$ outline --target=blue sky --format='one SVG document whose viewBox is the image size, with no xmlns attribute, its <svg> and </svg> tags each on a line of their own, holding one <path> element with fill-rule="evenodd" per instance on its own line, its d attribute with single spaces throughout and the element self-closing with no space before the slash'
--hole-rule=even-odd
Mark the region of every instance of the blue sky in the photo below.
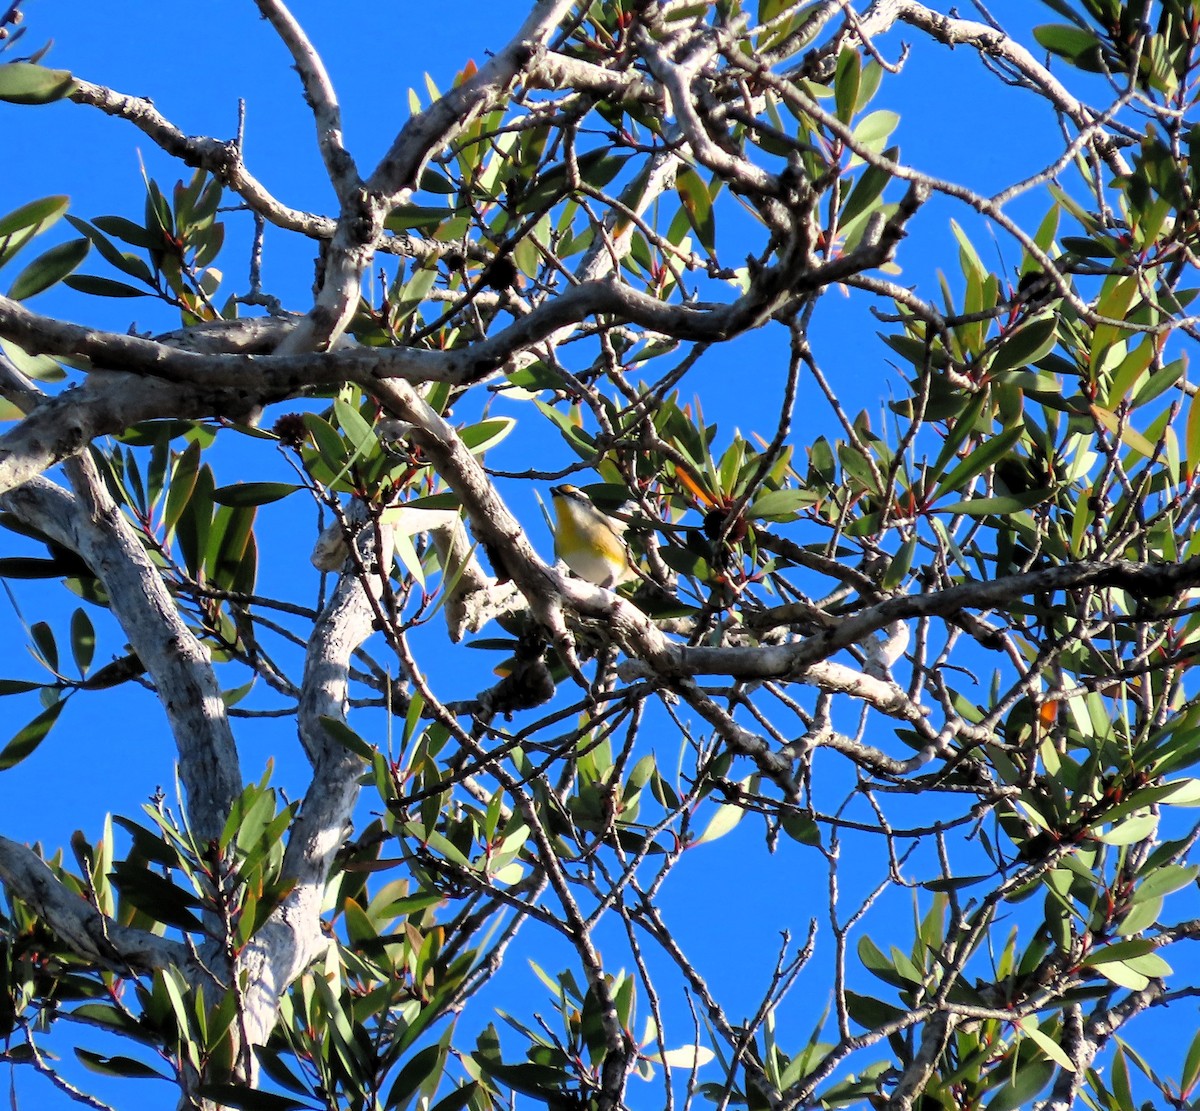
<svg viewBox="0 0 1200 1111">
<path fill-rule="evenodd" d="M 294 207 L 330 212 L 333 203 L 291 61 L 251 3 L 216 0 L 201 6 L 137 0 L 109 6 L 74 0 L 28 0 L 26 45 L 56 40 L 47 62 L 118 90 L 150 97 L 164 114 L 189 134 L 233 135 L 239 96 L 247 99 L 246 157 L 251 170 L 280 198 Z M 425 71 L 443 89 L 465 63 L 503 45 L 527 8 L 507 0 L 440 5 L 324 3 L 303 0 L 291 8 L 322 53 L 341 99 L 349 146 L 366 170 L 406 120 L 408 87 L 423 91 Z M 78 827 L 95 837 L 106 812 L 132 815 L 159 783 L 172 795 L 172 751 L 155 698 L 133 687 L 76 700 L 47 742 L 27 762 L 0 776 L 4 834 L 57 847 Z M 895 137 L 907 162 L 988 193 L 1050 162 L 1062 148 L 1053 115 L 1030 95 L 1001 86 L 966 48 L 950 52 L 909 31 L 884 40 L 883 50 L 894 58 L 901 38 L 914 46 L 904 76 L 886 79 L 875 106 L 894 108 L 903 118 Z M 760 828 L 748 821 L 726 840 L 684 859 L 669 887 L 670 911 L 690 932 L 715 987 L 752 1008 L 765 979 L 782 920 L 803 936 L 811 897 L 825 887 L 809 856 L 765 853 Z M 167 187 L 183 173 L 128 125 L 83 107 L 59 104 L 33 110 L 0 105 L 7 167 L 0 174 L 0 215 L 35 196 L 66 192 L 77 216 L 140 215 L 143 195 L 138 159 Z M 863 297 L 829 291 L 815 317 L 812 338 L 818 359 L 852 411 L 864 407 L 879 421 L 888 398 L 903 391 Z M 701 396 L 708 421 L 770 434 L 782 380 L 784 338 L 777 330 L 709 355 L 689 388 Z M 903 248 L 904 280 L 928 291 L 939 268 L 955 280 L 957 250 L 948 223 L 953 216 L 967 227 L 984 259 L 993 264 L 988 230 L 961 207 L 937 201 L 918 217 Z M 31 308 L 115 330 L 166 330 L 177 325 L 165 308 L 147 301 L 94 301 L 58 289 L 32 300 Z M 304 771 L 290 722 L 243 729 L 244 772 L 249 779 L 274 758 L 281 781 L 302 788 Z M 268 238 L 264 284 L 292 307 L 303 307 L 312 277 L 312 246 L 277 235 Z M 262 534 L 262 565 L 288 584 L 291 564 L 306 564 L 312 537 L 307 526 L 280 514 Z M 25 620 L 49 619 L 64 634 L 70 611 L 58 586 L 13 582 Z M 3 676 L 36 677 L 17 615 L 0 597 Z M 544 990 L 516 960 L 491 998 L 517 1013 L 530 997 L 545 1011 Z M 819 431 L 830 431 L 825 412 L 806 381 L 794 440 L 801 446 Z M 1039 2 L 1004 0 L 1001 16 L 1015 33 L 1054 18 Z M 41 1082 L 18 1073 L 17 1090 L 24 1106 L 69 1106 Z M 0 702 L 0 743 L 37 711 L 30 700 Z M 455 647 L 442 665 L 465 671 L 471 685 L 492 663 L 485 655 Z M 220 479 L 288 477 L 274 458 L 259 454 L 254 475 L 238 474 L 235 459 Z M 117 1097 L 120 1108 L 161 1107 L 165 1092 L 148 1088 L 144 1103 L 126 1084 Z M 227 288 L 243 290 L 245 252 L 227 249 Z M 551 545 L 527 492 L 522 494 L 534 541 L 547 556 Z M 516 438 L 488 460 L 500 468 L 521 466 L 522 442 Z M 846 884 L 868 887 L 880 878 L 878 853 L 869 866 L 849 873 Z M 1012 214 L 1028 225 L 1042 216 L 1045 200 L 1015 204 Z M 99 660 L 121 653 L 123 641 L 108 627 L 97 648 Z M 230 215 L 230 239 L 244 243 L 248 219 Z M 1000 256 L 1012 275 L 1020 258 L 1008 244 Z M 741 882 L 712 879 L 736 861 Z M 796 1011 L 811 1025 L 813 1000 L 804 998 Z M 869 930 L 882 944 L 887 928 L 881 921 Z M 94 258 L 84 269 L 102 273 Z"/>
</svg>

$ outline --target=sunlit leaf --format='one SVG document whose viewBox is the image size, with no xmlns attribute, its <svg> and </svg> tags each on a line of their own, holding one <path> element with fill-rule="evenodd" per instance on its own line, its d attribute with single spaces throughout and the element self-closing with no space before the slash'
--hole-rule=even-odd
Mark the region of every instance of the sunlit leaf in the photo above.
<svg viewBox="0 0 1200 1111">
<path fill-rule="evenodd" d="M 11 62 L 0 66 L 0 101 L 27 105 L 44 104 L 67 97 L 75 86 L 75 81 L 70 71 L 51 69 L 27 62 Z"/>
</svg>

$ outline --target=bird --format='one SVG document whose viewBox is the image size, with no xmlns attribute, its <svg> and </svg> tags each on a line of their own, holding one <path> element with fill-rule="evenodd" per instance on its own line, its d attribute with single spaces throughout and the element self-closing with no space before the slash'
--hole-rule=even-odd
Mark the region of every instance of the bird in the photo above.
<svg viewBox="0 0 1200 1111">
<path fill-rule="evenodd" d="M 555 535 L 555 554 L 580 578 L 606 589 L 611 589 L 635 577 L 624 538 L 626 524 L 598 510 L 583 491 L 569 483 L 550 488 L 557 521 Z"/>
</svg>

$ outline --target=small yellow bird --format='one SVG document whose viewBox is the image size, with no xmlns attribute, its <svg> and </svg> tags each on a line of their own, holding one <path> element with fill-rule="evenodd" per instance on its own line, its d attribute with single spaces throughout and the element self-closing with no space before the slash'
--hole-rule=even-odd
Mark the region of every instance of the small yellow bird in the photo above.
<svg viewBox="0 0 1200 1111">
<path fill-rule="evenodd" d="M 611 589 L 635 577 L 624 538 L 626 524 L 598 510 L 584 492 L 572 485 L 565 484 L 551 488 L 557 523 L 555 535 L 555 554 L 578 576 L 598 586 Z"/>
</svg>

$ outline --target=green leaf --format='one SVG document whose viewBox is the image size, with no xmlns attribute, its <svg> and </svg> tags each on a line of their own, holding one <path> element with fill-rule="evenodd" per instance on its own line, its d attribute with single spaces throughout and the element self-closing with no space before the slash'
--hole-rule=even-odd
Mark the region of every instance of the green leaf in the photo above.
<svg viewBox="0 0 1200 1111">
<path fill-rule="evenodd" d="M 986 1111 L 1016 1111 L 1030 1107 L 1034 1098 L 1049 1082 L 1058 1066 L 1046 1059 L 1022 1065 L 1019 1069 L 1015 1069 L 1013 1078 L 1002 1085 L 986 1106 Z"/>
<path fill-rule="evenodd" d="M 375 749 L 344 722 L 337 718 L 323 715 L 320 719 L 322 725 L 331 738 L 356 755 L 369 763 L 374 759 Z"/>
<path fill-rule="evenodd" d="M 169 537 L 173 533 L 182 513 L 188 505 L 197 484 L 202 449 L 200 443 L 194 440 L 175 459 L 168 486 L 166 499 L 162 514 L 162 524 Z"/>
<path fill-rule="evenodd" d="M 52 69 L 28 62 L 12 62 L 0 66 L 0 101 L 31 105 L 50 103 L 68 96 L 75 86 L 75 80 L 69 71 Z"/>
<path fill-rule="evenodd" d="M 896 965 L 875 944 L 865 933 L 860 939 L 857 948 L 858 957 L 867 970 L 886 983 L 902 989 L 912 988 L 913 984 L 911 980 L 897 970 Z"/>
<path fill-rule="evenodd" d="M 238 1108 L 244 1111 L 304 1111 L 315 1106 L 280 1094 L 250 1089 L 244 1085 L 226 1084 L 206 1084 L 199 1087 L 199 1094 L 212 1100 L 220 1106 Z"/>
<path fill-rule="evenodd" d="M 789 809 L 782 814 L 781 821 L 782 828 L 792 839 L 802 844 L 815 846 L 821 844 L 819 827 L 813 818 L 808 815 Z"/>
<path fill-rule="evenodd" d="M 169 1077 L 141 1061 L 122 1055 L 107 1056 L 75 1046 L 74 1052 L 82 1064 L 91 1071 L 106 1075 L 127 1078 L 153 1078 L 170 1081 Z"/>
<path fill-rule="evenodd" d="M 1193 883 L 1200 870 L 1200 865 L 1189 865 L 1169 864 L 1157 869 L 1142 878 L 1132 897 L 1132 901 L 1136 903 L 1144 899 L 1154 899 L 1181 889 Z"/>
<path fill-rule="evenodd" d="M 844 124 L 849 124 L 857 107 L 861 73 L 861 63 L 857 46 L 846 46 L 840 52 L 837 59 L 834 86 L 835 107 L 837 118 Z"/>
<path fill-rule="evenodd" d="M 991 372 L 995 374 L 1037 362 L 1053 349 L 1057 341 L 1057 318 L 1051 316 L 1030 321 L 1011 333 L 998 348 L 990 367 Z"/>
<path fill-rule="evenodd" d="M 1148 459 L 1154 457 L 1155 447 L 1142 433 L 1131 427 L 1127 420 L 1123 423 L 1115 413 L 1096 405 L 1090 405 L 1089 409 L 1098 423 L 1102 425 L 1111 433 L 1119 436 L 1124 444 Z"/>
<path fill-rule="evenodd" d="M 924 889 L 936 892 L 945 892 L 959 890 L 979 883 L 992 878 L 990 875 L 966 875 L 968 876 L 945 877 L 923 882 L 919 885 Z"/>
<path fill-rule="evenodd" d="M 38 257 L 19 273 L 8 293 L 12 300 L 24 300 L 56 284 L 78 267 L 89 252 L 90 244 L 86 238 L 70 240 L 51 248 Z"/>
<path fill-rule="evenodd" d="M 1115 984 L 1133 991 L 1140 991 L 1148 985 L 1150 978 L 1131 969 L 1125 961 L 1096 961 L 1089 966 Z"/>
<path fill-rule="evenodd" d="M 724 804 L 719 806 L 700 837 L 693 843 L 697 845 L 716 840 L 730 832 L 742 819 L 746 813 L 744 807 L 734 804 Z"/>
<path fill-rule="evenodd" d="M 430 232 L 436 230 L 442 223 L 455 215 L 455 209 L 443 206 L 402 205 L 393 210 L 385 220 L 384 225 L 388 230 L 396 232 L 413 231 Z"/>
<path fill-rule="evenodd" d="M 79 233 L 89 239 L 103 259 L 120 271 L 150 286 L 154 284 L 153 274 L 148 264 L 139 257 L 130 253 L 122 252 L 98 227 L 69 215 L 66 218 Z"/>
<path fill-rule="evenodd" d="M 86 674 L 94 656 L 95 642 L 95 630 L 85 610 L 77 608 L 72 615 L 70 629 L 72 655 L 81 674 Z"/>
<path fill-rule="evenodd" d="M 37 557 L 0 557 L 0 578 L 35 579 L 62 578 L 67 572 L 61 560 Z"/>
<path fill-rule="evenodd" d="M 154 1040 L 143 1026 L 126 1011 L 103 1003 L 94 1002 L 83 1004 L 67 1013 L 82 1023 L 103 1028 L 148 1044 L 153 1044 Z"/>
<path fill-rule="evenodd" d="M 420 557 L 416 551 L 410 535 L 400 530 L 395 530 L 392 535 L 392 543 L 395 556 L 406 570 L 411 574 L 421 588 L 425 589 L 425 576 Z"/>
<path fill-rule="evenodd" d="M 19 231 L 33 228 L 38 232 L 46 230 L 65 214 L 69 205 L 69 198 L 65 195 L 52 195 L 25 204 L 0 218 L 0 238 L 6 238 Z"/>
<path fill-rule="evenodd" d="M 1119 823 L 1107 832 L 1093 835 L 1098 840 L 1108 844 L 1117 846 L 1134 844 L 1143 840 L 1154 832 L 1158 824 L 1158 817 L 1152 814 L 1144 814 L 1131 817 Z"/>
<path fill-rule="evenodd" d="M 952 471 L 944 477 L 937 487 L 930 501 L 936 502 L 948 492 L 964 490 L 972 480 L 1010 453 L 1026 434 L 1022 424 L 1017 424 L 988 439 L 968 453 Z"/>
<path fill-rule="evenodd" d="M 1200 1031 L 1193 1038 L 1189 1046 L 1181 1073 L 1180 1080 L 1180 1087 L 1182 1091 L 1189 1092 L 1194 1089 L 1197 1081 L 1200 1077 Z"/>
<path fill-rule="evenodd" d="M 715 222 L 711 197 L 708 188 L 695 170 L 688 167 L 681 171 L 677 176 L 675 185 L 689 224 L 695 232 L 699 241 L 709 253 L 715 251 Z"/>
<path fill-rule="evenodd" d="M 886 170 L 872 165 L 867 165 L 847 198 L 839 217 L 839 226 L 845 228 L 861 215 L 874 207 L 893 177 Z M 898 148 L 885 152 L 885 156 L 896 157 L 899 153 Z"/>
<path fill-rule="evenodd" d="M 68 275 L 64 280 L 64 284 L 69 288 L 88 295 L 117 298 L 127 298 L 151 296 L 151 291 L 134 287 L 126 283 L 94 275 Z"/>
<path fill-rule="evenodd" d="M 1049 489 L 1031 490 L 1018 495 L 1004 495 L 968 499 L 938 506 L 938 511 L 947 514 L 964 514 L 970 516 L 1011 515 L 1047 500 L 1056 492 Z"/>
<path fill-rule="evenodd" d="M 766 491 L 751 503 L 748 513 L 751 518 L 784 522 L 796 520 L 802 510 L 814 504 L 817 498 L 812 491 L 799 489 Z"/>
<path fill-rule="evenodd" d="M 112 875 L 113 882 L 129 903 L 155 920 L 188 932 L 202 932 L 204 926 L 192 910 L 200 905 L 195 896 L 176 885 L 169 878 L 130 861 L 123 861 L 117 865 Z"/>
<path fill-rule="evenodd" d="M 44 684 L 28 681 L 4 679 L 0 679 L 0 697 L 13 694 L 26 693 L 33 690 L 37 690 L 42 688 Z"/>
<path fill-rule="evenodd" d="M 334 403 L 334 413 L 338 426 L 342 431 L 356 454 L 367 452 L 373 449 L 377 443 L 373 428 L 354 405 L 338 397 Z"/>
<path fill-rule="evenodd" d="M 214 502 L 231 507 L 244 507 L 268 504 L 282 499 L 304 487 L 289 482 L 255 482 L 237 483 L 216 489 L 212 495 Z"/>
<path fill-rule="evenodd" d="M 1047 50 L 1070 61 L 1079 68 L 1088 72 L 1103 72 L 1103 62 L 1100 41 L 1093 32 L 1069 25 L 1051 24 L 1035 27 L 1033 32 L 1035 40 Z"/>
<path fill-rule="evenodd" d="M 119 216 L 102 216 L 94 218 L 93 223 L 104 232 L 134 246 L 150 250 L 161 250 L 163 245 L 161 231 L 152 232 L 134 222 Z"/>
<path fill-rule="evenodd" d="M 902 1018 L 907 1013 L 900 1008 L 881 1000 L 847 990 L 845 993 L 848 1011 L 854 1022 L 868 1029 Z"/>
<path fill-rule="evenodd" d="M 427 1047 L 416 1054 L 404 1065 L 388 1093 L 386 1107 L 403 1107 L 425 1082 L 429 1081 L 435 1074 L 440 1076 L 445 1050 L 443 1046 L 436 1044 Z"/>
<path fill-rule="evenodd" d="M 516 425 L 516 418 L 506 417 L 488 419 L 462 429 L 459 435 L 462 442 L 473 455 L 481 455 L 506 438 Z"/>
<path fill-rule="evenodd" d="M 1065 1069 L 1074 1071 L 1075 1066 L 1071 1059 L 1058 1043 L 1038 1027 L 1036 1016 L 1027 1016 L 1018 1022 L 1022 1033 L 1037 1045 L 1044 1055 Z"/>
<path fill-rule="evenodd" d="M 1138 973 L 1153 978 L 1160 978 L 1169 976 L 1174 969 L 1155 951 L 1141 956 L 1129 958 L 1125 963 L 1129 968 Z"/>
<path fill-rule="evenodd" d="M 900 121 L 900 116 L 895 112 L 888 110 L 877 110 L 862 118 L 854 129 L 853 134 L 856 141 L 873 152 L 881 151 Z"/>
<path fill-rule="evenodd" d="M 1163 897 L 1157 897 L 1134 902 L 1130 910 L 1121 921 L 1116 932 L 1123 937 L 1139 933 L 1155 924 L 1159 919 L 1163 909 Z"/>
<path fill-rule="evenodd" d="M 15 735 L 0 752 L 0 771 L 13 767 L 29 756 L 45 738 L 65 706 L 65 700 L 59 700 L 40 713 Z"/>
</svg>

